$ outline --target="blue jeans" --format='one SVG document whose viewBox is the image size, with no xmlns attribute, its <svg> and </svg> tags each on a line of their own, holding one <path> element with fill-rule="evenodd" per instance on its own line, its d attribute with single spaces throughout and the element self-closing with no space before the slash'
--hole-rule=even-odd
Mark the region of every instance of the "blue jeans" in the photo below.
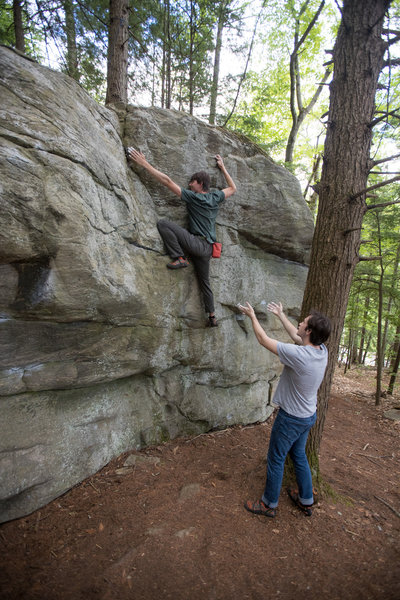
<svg viewBox="0 0 400 600">
<path fill-rule="evenodd" d="M 299 500 L 303 505 L 313 505 L 313 489 L 311 472 L 305 451 L 309 431 L 316 421 L 316 413 L 310 417 L 302 418 L 292 416 L 280 408 L 272 428 L 267 459 L 267 479 L 262 501 L 271 508 L 277 507 L 283 478 L 285 460 L 288 452 L 293 461 L 299 492 Z"/>
</svg>

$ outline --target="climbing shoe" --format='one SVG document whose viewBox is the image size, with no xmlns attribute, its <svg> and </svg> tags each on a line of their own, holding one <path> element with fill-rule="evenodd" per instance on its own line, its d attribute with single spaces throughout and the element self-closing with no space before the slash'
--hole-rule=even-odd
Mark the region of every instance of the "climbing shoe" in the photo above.
<svg viewBox="0 0 400 600">
<path fill-rule="evenodd" d="M 213 316 L 209 316 L 208 322 L 208 326 L 211 327 L 218 327 L 218 323 L 216 318 L 215 315 Z"/>
<path fill-rule="evenodd" d="M 167 264 L 167 268 L 172 269 L 178 269 L 187 267 L 189 264 L 188 260 L 187 259 L 183 257 L 180 257 L 178 258 L 172 262 Z"/>
<path fill-rule="evenodd" d="M 304 505 L 300 502 L 299 498 L 298 491 L 293 488 L 288 487 L 290 488 L 287 488 L 287 492 L 294 505 L 298 507 L 305 515 L 311 517 L 312 515 L 312 505 Z"/>
<path fill-rule="evenodd" d="M 262 500 L 254 502 L 248 501 L 244 504 L 244 508 L 251 513 L 268 517 L 273 518 L 276 516 L 276 509 L 266 506 Z"/>
</svg>

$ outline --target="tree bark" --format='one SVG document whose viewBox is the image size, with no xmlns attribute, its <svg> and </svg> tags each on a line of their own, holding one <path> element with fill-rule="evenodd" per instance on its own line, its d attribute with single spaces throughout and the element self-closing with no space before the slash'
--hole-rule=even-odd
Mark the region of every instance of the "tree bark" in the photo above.
<svg viewBox="0 0 400 600">
<path fill-rule="evenodd" d="M 171 108 L 171 44 L 170 21 L 170 0 L 164 0 L 163 27 L 163 48 L 162 71 L 162 80 L 161 103 L 161 108 Z"/>
<path fill-rule="evenodd" d="M 223 1 L 220 5 L 218 21 L 216 40 L 214 58 L 213 78 L 212 82 L 210 100 L 210 104 L 209 123 L 213 125 L 215 124 L 217 99 L 218 93 L 219 81 L 220 61 L 222 45 L 222 35 L 226 16 L 225 11 L 227 2 Z"/>
<path fill-rule="evenodd" d="M 313 240 L 310 265 L 302 307 L 302 316 L 307 315 L 313 307 L 332 319 L 332 332 L 328 343 L 329 353 L 328 364 L 325 377 L 319 392 L 318 420 L 310 435 L 307 452 L 314 474 L 319 475 L 318 455 L 328 406 L 328 400 L 343 327 L 351 282 L 358 259 L 362 221 L 366 210 L 365 194 L 359 194 L 360 190 L 366 190 L 369 171 L 371 167 L 370 152 L 372 134 L 371 123 L 374 117 L 375 96 L 379 74 L 382 66 L 385 44 L 381 36 L 385 13 L 391 0 L 343 0 L 342 19 L 333 53 L 334 69 L 333 79 L 330 88 L 330 106 L 319 194 L 319 208 Z"/>
<path fill-rule="evenodd" d="M 189 79 L 188 83 L 189 91 L 189 114 L 193 116 L 194 104 L 194 79 L 195 75 L 194 66 L 194 48 L 195 44 L 196 24 L 196 13 L 195 9 L 194 0 L 190 0 L 190 5 L 189 33 Z"/>
<path fill-rule="evenodd" d="M 391 376 L 387 392 L 390 396 L 393 394 L 394 387 L 396 380 L 400 362 L 400 343 L 399 339 L 400 335 L 400 325 L 397 326 L 396 334 L 395 355 L 393 359 L 391 364 L 390 371 Z"/>
<path fill-rule="evenodd" d="M 78 81 L 80 78 L 78 67 L 78 55 L 76 41 L 76 29 L 75 22 L 74 5 L 72 0 L 63 0 L 63 6 L 65 14 L 65 24 L 64 28 L 67 40 L 67 55 L 66 59 L 67 65 L 68 75 Z"/>
<path fill-rule="evenodd" d="M 127 102 L 127 78 L 128 56 L 128 0 L 110 0 L 110 16 L 108 46 L 107 75 L 107 82 L 106 103 L 115 102 Z"/>
<path fill-rule="evenodd" d="M 365 300 L 365 309 L 363 314 L 363 318 L 361 332 L 361 336 L 359 348 L 359 353 L 358 360 L 359 364 L 363 364 L 364 345 L 365 341 L 366 329 L 366 325 L 370 301 L 370 297 L 368 295 Z"/>
<path fill-rule="evenodd" d="M 21 0 L 13 0 L 13 16 L 15 37 L 16 45 L 16 49 L 24 53 L 25 53 L 25 42 L 23 26 L 22 9 L 21 4 Z"/>
<path fill-rule="evenodd" d="M 381 389 L 384 354 L 384 341 L 382 332 L 383 310 L 383 291 L 384 275 L 385 271 L 383 261 L 382 254 L 380 218 L 379 211 L 376 214 L 377 224 L 378 244 L 378 253 L 380 257 L 379 262 L 380 270 L 378 284 L 378 311 L 377 334 L 376 361 L 376 380 L 375 401 L 375 405 L 378 406 L 381 401 Z"/>
<path fill-rule="evenodd" d="M 371 341 L 371 333 L 368 337 L 366 346 L 364 352 L 362 360 L 362 364 L 365 365 L 366 360 L 368 352 L 370 347 Z"/>
</svg>

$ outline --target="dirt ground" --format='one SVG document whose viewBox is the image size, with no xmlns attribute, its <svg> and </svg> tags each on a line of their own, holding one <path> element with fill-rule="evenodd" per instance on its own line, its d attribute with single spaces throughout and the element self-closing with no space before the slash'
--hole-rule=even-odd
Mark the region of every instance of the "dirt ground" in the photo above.
<svg viewBox="0 0 400 600">
<path fill-rule="evenodd" d="M 383 416 L 384 411 L 400 404 L 400 395 L 382 401 L 382 407 L 374 407 L 374 372 L 353 370 L 345 376 L 339 370 L 336 375 L 321 449 L 321 465 L 324 477 L 339 496 L 322 498 L 310 519 L 294 507 L 283 489 L 277 516 L 273 519 L 252 515 L 243 509 L 244 500 L 258 500 L 264 487 L 266 450 L 273 419 L 251 427 L 238 427 L 199 436 L 193 439 L 180 439 L 138 452 L 124 454 L 86 481 L 30 516 L 0 526 L 0 595 L 1 599 L 48 600 L 151 600 L 155 599 L 192 600 L 267 600 L 271 599 L 292 600 L 303 596 L 310 600 L 400 599 L 400 460 L 400 424 Z"/>
</svg>

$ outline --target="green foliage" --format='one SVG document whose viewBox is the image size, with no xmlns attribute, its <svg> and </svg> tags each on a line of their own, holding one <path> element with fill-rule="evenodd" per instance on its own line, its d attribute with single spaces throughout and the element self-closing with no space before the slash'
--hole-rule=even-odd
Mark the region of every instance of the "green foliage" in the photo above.
<svg viewBox="0 0 400 600">
<path fill-rule="evenodd" d="M 287 104 L 289 93 L 289 77 L 287 66 L 281 61 L 276 67 L 274 72 L 250 73 L 244 88 L 243 99 L 240 104 L 238 111 L 231 120 L 230 127 L 246 135 L 269 151 L 284 151 L 290 126 L 290 118 L 287 111 Z"/>
<path fill-rule="evenodd" d="M 43 39 L 43 33 L 39 27 L 32 21 L 28 4 L 24 3 L 22 6 L 22 12 L 23 26 L 25 37 L 25 53 L 39 60 L 41 59 L 40 46 Z M 13 0 L 0 0 L 0 43 L 14 48 L 16 44 L 15 36 L 13 13 Z"/>
<path fill-rule="evenodd" d="M 2 0 L 0 3 L 0 43 L 6 45 L 11 46 L 15 46 L 15 38 L 13 18 L 13 8 L 11 0 Z"/>
<path fill-rule="evenodd" d="M 400 241 L 400 207 L 397 203 L 386 207 L 381 207 L 368 211 L 364 219 L 360 254 L 364 260 L 360 261 L 356 268 L 351 290 L 342 341 L 342 345 L 348 347 L 352 335 L 358 350 L 363 327 L 365 331 L 365 337 L 372 339 L 369 351 L 371 356 L 375 356 L 377 352 L 377 334 L 380 285 L 383 293 L 383 320 L 387 325 L 386 346 L 388 350 L 395 339 L 396 328 L 400 323 L 400 286 L 398 274 Z M 378 205 L 397 200 L 400 190 L 400 186 L 394 185 L 384 189 L 375 200 Z"/>
<path fill-rule="evenodd" d="M 262 37 L 263 44 L 267 51 L 262 53 L 263 68 L 258 72 L 250 74 L 245 84 L 241 102 L 230 126 L 246 134 L 268 151 L 275 160 L 283 163 L 288 139 L 292 124 L 292 116 L 290 110 L 290 81 L 289 64 L 290 54 L 293 50 L 296 28 L 301 38 L 319 5 L 319 1 L 302 2 L 270 0 L 267 4 L 269 16 L 265 22 Z M 328 59 L 325 50 L 332 48 L 334 31 L 337 26 L 337 17 L 331 5 L 327 5 L 324 10 L 324 14 L 312 29 L 301 49 L 300 71 L 302 102 L 304 106 L 308 104 L 316 90 L 316 85 L 321 81 L 325 68 L 322 64 Z M 316 154 L 321 151 L 324 137 L 324 125 L 321 121 L 321 117 L 328 109 L 328 90 L 327 88 L 305 121 L 297 139 L 293 164 L 289 166 L 302 181 L 305 188 L 310 174 L 310 167 Z"/>
</svg>

